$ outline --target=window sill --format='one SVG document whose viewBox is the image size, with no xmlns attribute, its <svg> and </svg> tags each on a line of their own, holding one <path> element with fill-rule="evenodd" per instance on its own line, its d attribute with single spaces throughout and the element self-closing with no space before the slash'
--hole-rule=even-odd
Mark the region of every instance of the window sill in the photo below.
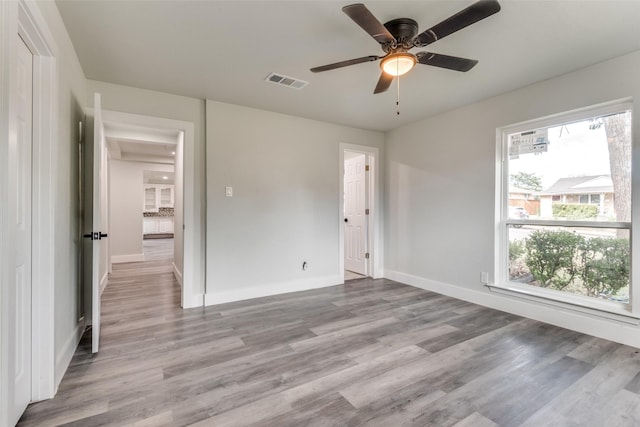
<svg viewBox="0 0 640 427">
<path fill-rule="evenodd" d="M 640 314 L 635 314 L 631 312 L 626 304 L 600 300 L 593 298 L 576 295 L 570 295 L 557 291 L 513 283 L 505 284 L 487 284 L 486 286 L 493 292 L 505 295 L 508 295 L 574 311 L 634 325 L 640 325 Z"/>
</svg>

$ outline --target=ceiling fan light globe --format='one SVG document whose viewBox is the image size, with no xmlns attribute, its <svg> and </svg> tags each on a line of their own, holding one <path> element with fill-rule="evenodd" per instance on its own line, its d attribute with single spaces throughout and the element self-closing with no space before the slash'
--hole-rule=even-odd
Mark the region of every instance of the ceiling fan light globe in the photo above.
<svg viewBox="0 0 640 427">
<path fill-rule="evenodd" d="M 404 53 L 398 53 L 392 54 L 383 59 L 380 64 L 383 71 L 387 74 L 393 76 L 401 76 L 409 72 L 415 65 L 417 61 L 415 55 L 406 52 Z"/>
</svg>

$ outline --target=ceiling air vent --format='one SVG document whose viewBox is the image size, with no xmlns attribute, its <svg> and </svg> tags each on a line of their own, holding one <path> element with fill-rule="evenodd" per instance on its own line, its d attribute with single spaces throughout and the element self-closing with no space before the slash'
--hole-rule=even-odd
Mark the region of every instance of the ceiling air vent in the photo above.
<svg viewBox="0 0 640 427">
<path fill-rule="evenodd" d="M 301 80 L 275 73 L 272 73 L 266 77 L 265 81 L 276 84 L 296 89 L 301 89 L 310 83 L 305 81 Z"/>
</svg>

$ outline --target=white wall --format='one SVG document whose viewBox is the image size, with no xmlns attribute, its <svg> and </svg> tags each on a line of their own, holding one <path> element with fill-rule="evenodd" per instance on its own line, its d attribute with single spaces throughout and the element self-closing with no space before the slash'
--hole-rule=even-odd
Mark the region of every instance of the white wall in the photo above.
<svg viewBox="0 0 640 427">
<path fill-rule="evenodd" d="M 480 271 L 494 271 L 496 128 L 511 124 L 627 97 L 640 100 L 640 51 L 556 78 L 542 82 L 412 124 L 390 132 L 386 136 L 385 272 L 388 277 L 559 325 L 640 347 L 640 329 L 558 308 L 552 309 L 544 305 L 492 293 L 480 283 Z M 634 190 L 636 197 L 640 188 L 639 144 L 640 108 L 634 109 Z M 634 223 L 640 220 L 639 213 L 634 211 Z M 633 240 L 638 242 L 636 230 Z"/>
<path fill-rule="evenodd" d="M 110 222 L 109 232 L 110 252 L 112 262 L 130 262 L 136 257 L 142 260 L 143 252 L 143 174 L 144 170 L 174 172 L 173 165 L 123 161 L 111 159 L 109 163 L 110 195 L 109 214 Z M 128 256 L 131 260 L 125 261 Z"/>
<path fill-rule="evenodd" d="M 207 128 L 207 289 L 206 303 L 210 304 L 340 283 L 339 258 L 339 234 L 340 226 L 339 200 L 342 194 L 339 184 L 340 163 L 339 144 L 343 142 L 381 148 L 384 143 L 382 133 L 351 128 L 208 100 L 206 106 Z M 233 186 L 233 198 L 225 197 L 225 186 Z M 303 261 L 310 263 L 307 271 L 302 270 Z"/>
</svg>

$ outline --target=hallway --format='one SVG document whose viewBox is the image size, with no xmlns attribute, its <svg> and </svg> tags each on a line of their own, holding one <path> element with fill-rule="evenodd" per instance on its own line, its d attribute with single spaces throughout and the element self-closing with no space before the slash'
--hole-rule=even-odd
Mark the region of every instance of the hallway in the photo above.
<svg viewBox="0 0 640 427">
<path fill-rule="evenodd" d="M 163 378 L 161 365 L 172 354 L 181 353 L 187 345 L 176 346 L 175 342 L 182 328 L 181 321 L 186 322 L 191 316 L 180 308 L 180 287 L 174 277 L 172 266 L 173 250 L 173 239 L 144 240 L 145 262 L 114 264 L 112 273 L 102 296 L 101 341 L 100 353 L 91 355 L 91 332 L 86 332 L 54 399 L 30 405 L 18 425 L 54 426 L 80 420 L 77 425 L 91 425 L 92 421 L 83 419 L 104 413 L 115 407 L 128 409 L 145 406 L 141 404 L 161 388 Z M 114 425 L 122 425 L 117 415 L 111 413 Z M 150 419 L 150 427 L 163 424 Z M 202 310 L 197 310 L 190 315 L 199 316 Z"/>
</svg>

